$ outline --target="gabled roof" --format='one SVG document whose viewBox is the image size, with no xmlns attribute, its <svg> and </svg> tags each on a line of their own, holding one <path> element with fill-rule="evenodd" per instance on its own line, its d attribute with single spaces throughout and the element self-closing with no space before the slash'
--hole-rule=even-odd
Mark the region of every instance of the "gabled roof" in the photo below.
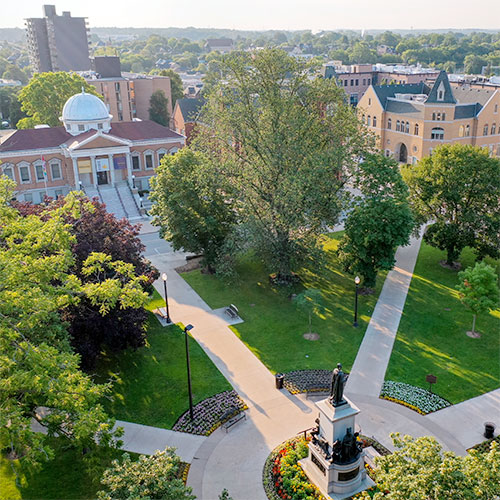
<svg viewBox="0 0 500 500">
<path fill-rule="evenodd" d="M 427 94 L 428 96 L 430 90 L 425 83 L 422 82 L 414 84 L 400 84 L 384 85 L 380 85 L 372 86 L 383 108 L 386 109 L 387 99 L 390 97 L 395 97 L 396 94 Z"/>
<path fill-rule="evenodd" d="M 327 65 L 322 68 L 322 73 L 324 78 L 327 79 L 335 78 L 337 75 L 336 71 L 334 66 L 330 65 Z"/>
<path fill-rule="evenodd" d="M 412 101 L 407 101 L 395 100 L 388 97 L 386 104 L 385 110 L 393 113 L 406 114 L 418 115 L 423 115 L 424 110 L 422 104 L 418 105 L 418 104 Z"/>
<path fill-rule="evenodd" d="M 454 95 L 460 104 L 473 104 L 478 103 L 484 106 L 494 94 L 496 90 L 495 88 L 481 88 L 463 87 L 453 88 Z"/>
<path fill-rule="evenodd" d="M 7 139 L 0 145 L 0 152 L 31 150 L 44 149 L 57 147 L 74 137 L 66 131 L 64 127 L 54 127 L 52 128 L 28 129 L 17 130 Z"/>
<path fill-rule="evenodd" d="M 454 118 L 455 120 L 471 118 L 475 117 L 483 107 L 480 103 L 475 103 L 473 104 L 457 105 L 455 108 Z"/>
<path fill-rule="evenodd" d="M 441 103 L 449 103 L 454 104 L 457 102 L 453 94 L 446 71 L 441 71 L 438 76 L 433 86 L 426 102 L 427 104 L 432 103 L 440 104 Z M 440 87 L 444 90 L 444 94 L 442 99 L 438 99 L 438 91 Z"/>
<path fill-rule="evenodd" d="M 172 138 L 182 140 L 184 137 L 168 128 L 150 120 L 142 120 L 144 121 L 128 122 L 119 122 L 111 123 L 110 135 L 134 141 L 138 141 L 152 139 L 157 139 Z"/>
<path fill-rule="evenodd" d="M 184 98 L 176 100 L 176 104 L 178 104 L 185 123 L 188 122 L 193 122 L 197 120 L 199 113 L 206 101 L 202 98 Z"/>
</svg>

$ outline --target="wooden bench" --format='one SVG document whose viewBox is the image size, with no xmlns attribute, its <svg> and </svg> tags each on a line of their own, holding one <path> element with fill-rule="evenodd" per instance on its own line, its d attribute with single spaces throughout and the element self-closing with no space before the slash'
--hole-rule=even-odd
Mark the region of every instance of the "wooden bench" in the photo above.
<svg viewBox="0 0 500 500">
<path fill-rule="evenodd" d="M 226 314 L 233 319 L 235 319 L 239 317 L 239 312 L 237 308 L 234 304 L 232 304 L 226 308 L 225 311 Z"/>
<path fill-rule="evenodd" d="M 244 418 L 246 421 L 246 415 L 245 411 L 238 410 L 237 408 L 232 408 L 225 412 L 225 414 L 221 417 L 222 425 L 227 433 L 229 428 L 231 427 Z M 240 411 L 235 415 L 235 411 Z"/>
</svg>

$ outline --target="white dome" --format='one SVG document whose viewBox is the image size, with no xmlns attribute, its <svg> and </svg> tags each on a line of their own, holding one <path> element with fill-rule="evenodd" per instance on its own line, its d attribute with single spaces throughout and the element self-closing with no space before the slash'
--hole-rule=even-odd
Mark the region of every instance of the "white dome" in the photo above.
<svg viewBox="0 0 500 500">
<path fill-rule="evenodd" d="M 62 122 L 100 122 L 110 120 L 111 117 L 105 104 L 101 99 L 91 94 L 85 93 L 82 88 L 82 93 L 70 97 L 63 107 L 62 116 Z"/>
</svg>

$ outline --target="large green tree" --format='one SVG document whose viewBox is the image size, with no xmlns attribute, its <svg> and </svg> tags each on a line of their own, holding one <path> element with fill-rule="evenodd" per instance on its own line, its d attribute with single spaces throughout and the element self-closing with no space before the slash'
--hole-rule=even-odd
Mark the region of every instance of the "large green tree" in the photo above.
<svg viewBox="0 0 500 500">
<path fill-rule="evenodd" d="M 363 278 L 363 285 L 367 288 L 374 288 L 378 271 L 393 269 L 395 262 L 395 253 L 399 245 L 407 245 L 414 225 L 414 220 L 407 200 L 408 190 L 401 176 L 397 162 L 380 154 L 367 154 L 360 165 L 355 185 L 360 191 L 361 195 L 354 198 L 345 226 L 345 232 L 338 249 L 339 260 L 346 270 L 354 274 L 360 274 Z"/>
<path fill-rule="evenodd" d="M 488 149 L 458 144 L 450 145 L 446 144 L 436 148 L 431 156 L 423 159 L 415 166 L 407 166 L 402 168 L 403 177 L 409 187 L 410 195 L 410 203 L 420 223 L 431 222 L 423 238 L 431 245 L 447 252 L 447 262 L 450 266 L 456 261 L 465 246 L 473 247 L 481 257 L 488 255 L 495 257 L 499 255 L 498 242 L 500 231 L 500 159 L 490 157 Z"/>
<path fill-rule="evenodd" d="M 396 450 L 391 454 L 376 459 L 377 467 L 375 471 L 377 486 L 386 493 L 375 493 L 373 500 L 385 499 L 392 500 L 442 500 L 446 499 L 461 500 L 491 500 L 500 496 L 500 454 L 497 442 L 492 442 L 490 452 L 482 453 L 477 450 L 472 450 L 464 457 L 443 450 L 435 438 L 426 436 L 417 438 L 395 434 L 392 436 Z M 365 493 L 363 498 L 369 499 L 369 495 Z"/>
<path fill-rule="evenodd" d="M 172 156 L 165 156 L 156 171 L 156 175 L 152 180 L 152 190 L 150 197 L 153 202 L 151 213 L 154 217 L 154 224 L 160 226 L 162 236 L 173 244 L 175 250 L 181 249 L 203 255 L 205 263 L 209 269 L 214 270 L 223 251 L 227 239 L 233 230 L 236 219 L 234 203 L 228 200 L 229 189 L 226 181 L 207 156 L 201 153 L 185 148 Z"/>
<path fill-rule="evenodd" d="M 86 82 L 83 77 L 75 73 L 59 72 L 50 72 L 46 73 L 38 73 L 34 75 L 26 86 L 20 92 L 18 98 L 22 105 L 21 109 L 29 116 L 20 120 L 17 124 L 17 128 L 31 128 L 39 124 L 46 124 L 52 127 L 56 127 L 61 125 L 60 118 L 64 104 L 70 97 L 76 94 L 81 93 L 83 88 L 88 93 L 95 95 L 101 98 L 94 87 Z"/>
<path fill-rule="evenodd" d="M 211 89 L 200 121 L 205 125 L 198 129 L 194 147 L 203 150 L 212 160 L 223 178 L 227 179 L 240 206 L 241 221 L 248 229 L 248 236 L 257 252 L 272 271 L 277 273 L 280 280 L 290 280 L 294 269 L 298 269 L 319 246 L 317 240 L 327 225 L 335 225 L 341 210 L 341 191 L 355 169 L 359 156 L 366 149 L 367 139 L 353 111 L 345 102 L 345 94 L 333 81 L 320 78 L 310 79 L 310 72 L 317 68 L 288 56 L 284 51 L 267 49 L 254 54 L 238 53 L 224 58 L 221 64 L 222 80 Z"/>
<path fill-rule="evenodd" d="M 170 78 L 171 90 L 172 108 L 174 107 L 177 100 L 184 97 L 183 85 L 182 80 L 179 74 L 172 69 L 166 69 L 162 70 L 153 70 L 154 74 L 158 74 L 161 76 L 167 76 Z"/>
<path fill-rule="evenodd" d="M 150 98 L 149 119 L 164 126 L 169 126 L 168 99 L 165 95 L 164 91 L 160 89 L 153 92 Z"/>
</svg>

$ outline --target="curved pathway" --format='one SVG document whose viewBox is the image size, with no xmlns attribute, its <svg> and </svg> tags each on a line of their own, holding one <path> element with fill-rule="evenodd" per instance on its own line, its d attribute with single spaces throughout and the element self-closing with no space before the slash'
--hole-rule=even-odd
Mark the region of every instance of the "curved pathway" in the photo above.
<svg viewBox="0 0 500 500">
<path fill-rule="evenodd" d="M 166 271 L 169 277 L 169 305 L 174 322 L 191 323 L 195 328 L 190 332 L 219 369 L 248 404 L 247 420 L 237 424 L 227 433 L 220 428 L 204 440 L 194 455 L 188 481 L 199 500 L 216 500 L 224 487 L 235 500 L 266 500 L 261 480 L 263 463 L 270 451 L 281 442 L 305 429 L 312 427 L 317 414 L 313 400 L 290 395 L 286 390 L 277 391 L 274 387 L 274 378 L 267 368 L 229 328 L 225 318 L 216 314 L 177 273 L 174 268 L 185 263 L 185 254 L 178 252 L 162 253 L 155 248 L 155 252 L 145 254 L 161 272 Z M 465 453 L 465 443 L 470 439 L 456 433 L 447 415 L 443 413 L 449 409 L 424 417 L 406 408 L 378 398 L 418 252 L 420 240 L 412 240 L 411 246 L 398 250 L 396 267 L 388 276 L 355 362 L 346 392 L 350 398 L 361 410 L 357 422 L 364 434 L 376 436 L 379 441 L 391 448 L 389 433 L 396 431 L 416 436 L 430 434 L 435 435 L 445 448 L 460 453 Z M 477 398 L 477 402 L 466 407 L 473 416 L 483 401 Z M 499 400 L 494 393 L 490 398 L 494 410 Z M 159 282 L 155 284 L 161 294 L 163 285 Z M 466 413 L 457 406 L 459 417 Z M 154 235 L 150 233 L 151 243 L 154 247 Z M 481 437 L 474 437 L 474 443 L 481 441 Z"/>
</svg>

